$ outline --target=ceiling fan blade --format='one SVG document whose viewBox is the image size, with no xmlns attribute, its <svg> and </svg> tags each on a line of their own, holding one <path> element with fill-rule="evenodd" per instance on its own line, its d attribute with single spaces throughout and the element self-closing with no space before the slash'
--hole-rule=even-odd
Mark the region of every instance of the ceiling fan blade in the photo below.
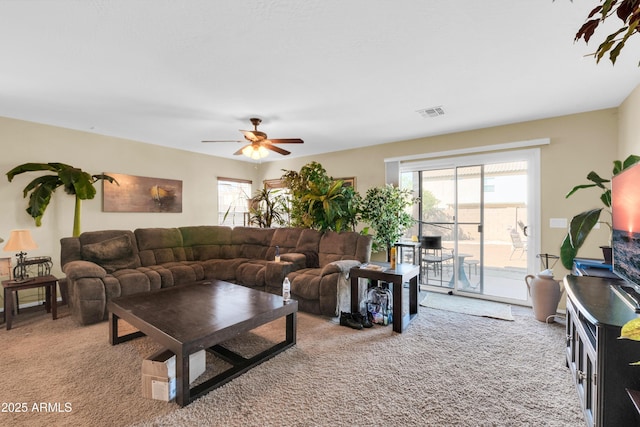
<svg viewBox="0 0 640 427">
<path fill-rule="evenodd" d="M 284 139 L 269 139 L 268 141 L 274 144 L 285 143 L 303 143 L 305 142 L 301 139 L 297 138 L 286 138 Z"/>
<path fill-rule="evenodd" d="M 249 145 L 246 145 L 241 148 L 232 154 L 235 155 L 240 155 L 244 153 L 242 151 L 246 148 L 251 146 L 251 144 L 247 144 Z"/>
<path fill-rule="evenodd" d="M 266 134 L 263 133 L 259 131 L 254 131 L 240 130 L 243 134 L 246 139 L 252 142 L 258 142 L 266 139 Z"/>
<path fill-rule="evenodd" d="M 281 148 L 276 146 L 269 143 L 262 144 L 262 146 L 267 149 L 271 150 L 278 153 L 282 155 L 288 155 L 291 153 L 290 152 Z"/>
<path fill-rule="evenodd" d="M 202 143 L 217 143 L 234 142 L 243 142 L 245 141 L 237 140 L 203 140 Z"/>
</svg>

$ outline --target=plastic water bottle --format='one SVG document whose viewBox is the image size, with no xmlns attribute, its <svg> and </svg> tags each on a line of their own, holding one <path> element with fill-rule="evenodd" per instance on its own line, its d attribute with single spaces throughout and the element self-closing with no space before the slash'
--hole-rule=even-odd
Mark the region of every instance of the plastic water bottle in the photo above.
<svg viewBox="0 0 640 427">
<path fill-rule="evenodd" d="M 282 295 L 285 303 L 289 301 L 291 296 L 290 289 L 290 282 L 288 278 L 285 278 L 283 282 Z"/>
</svg>

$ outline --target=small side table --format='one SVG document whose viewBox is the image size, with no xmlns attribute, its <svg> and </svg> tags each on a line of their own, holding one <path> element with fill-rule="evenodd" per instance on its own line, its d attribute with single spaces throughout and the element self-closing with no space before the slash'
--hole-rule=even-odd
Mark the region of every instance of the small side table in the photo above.
<svg viewBox="0 0 640 427">
<path fill-rule="evenodd" d="M 401 333 L 418 314 L 418 277 L 420 269 L 419 265 L 407 264 L 397 264 L 395 271 L 388 268 L 388 264 L 384 264 L 385 269 L 381 270 L 376 270 L 357 267 L 352 267 L 349 273 L 351 284 L 351 309 L 354 313 L 358 311 L 359 307 L 358 294 L 359 296 L 359 278 L 371 279 L 373 282 L 379 281 L 391 284 L 393 296 L 393 331 Z M 403 316 L 403 283 L 409 282 L 409 306 L 407 315 Z"/>
<path fill-rule="evenodd" d="M 4 319 L 6 323 L 6 329 L 10 331 L 12 324 L 12 316 L 14 292 L 32 288 L 45 287 L 45 306 L 47 313 L 51 312 L 53 320 L 57 319 L 57 278 L 52 275 L 34 277 L 32 280 L 24 282 L 17 282 L 13 280 L 6 280 L 1 282 L 4 290 Z"/>
<path fill-rule="evenodd" d="M 401 251 L 406 248 L 411 249 L 412 251 L 412 263 L 415 265 L 420 265 L 420 255 L 421 243 L 412 241 L 399 241 L 394 244 L 397 250 Z M 404 260 L 403 256 L 402 252 L 399 257 L 401 264 Z"/>
</svg>

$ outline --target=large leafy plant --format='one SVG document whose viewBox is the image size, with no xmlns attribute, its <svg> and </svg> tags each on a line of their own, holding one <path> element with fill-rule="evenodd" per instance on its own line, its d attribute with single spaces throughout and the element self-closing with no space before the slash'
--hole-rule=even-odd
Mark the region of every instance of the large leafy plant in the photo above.
<svg viewBox="0 0 640 427">
<path fill-rule="evenodd" d="M 404 189 L 388 184 L 384 186 L 370 188 L 366 193 L 361 205 L 361 210 L 362 220 L 369 223 L 375 233 L 373 239 L 373 250 L 377 252 L 387 250 L 387 258 L 389 261 L 391 246 L 395 243 L 400 240 L 406 230 L 412 226 L 416 220 L 406 210 L 417 201 L 409 189 Z"/>
<path fill-rule="evenodd" d="M 299 172 L 286 169 L 282 178 L 291 192 L 291 209 L 290 213 L 292 225 L 315 229 L 323 231 L 329 230 L 338 231 L 354 231 L 358 220 L 358 206 L 360 198 L 358 193 L 351 187 L 344 186 L 344 181 L 331 178 L 319 162 L 312 162 L 303 166 Z"/>
<path fill-rule="evenodd" d="M 256 225 L 262 228 L 268 228 L 275 224 L 283 226 L 286 222 L 287 202 L 285 198 L 280 194 L 280 190 L 265 188 L 256 191 L 250 201 L 250 206 L 249 211 L 251 224 Z"/>
<path fill-rule="evenodd" d="M 43 216 L 57 187 L 62 187 L 66 193 L 75 196 L 74 220 L 73 225 L 73 236 L 80 236 L 81 201 L 95 198 L 96 191 L 94 183 L 100 180 L 107 180 L 112 183 L 118 183 L 113 177 L 104 174 L 92 175 L 77 168 L 61 163 L 25 163 L 14 168 L 6 173 L 7 177 L 10 183 L 16 175 L 28 172 L 45 171 L 50 171 L 55 173 L 36 178 L 23 189 L 23 197 L 30 193 L 28 206 L 26 210 L 29 215 L 34 218 L 36 226 L 41 226 Z"/>
<path fill-rule="evenodd" d="M 569 197 L 579 190 L 589 188 L 595 188 L 601 190 L 599 200 L 605 207 L 592 209 L 582 212 L 572 218 L 570 223 L 569 230 L 561 246 L 560 256 L 563 266 L 568 269 L 572 269 L 573 261 L 579 250 L 594 227 L 599 222 L 608 226 L 609 230 L 612 231 L 612 226 L 609 220 L 601 221 L 600 218 L 603 210 L 607 211 L 610 218 L 611 214 L 611 190 L 609 186 L 610 180 L 601 177 L 595 172 L 591 171 L 586 178 L 592 183 L 577 185 L 564 197 Z M 640 161 L 640 156 L 635 155 L 631 155 L 623 161 L 615 160 L 612 174 L 614 176 Z"/>
<path fill-rule="evenodd" d="M 588 43 L 598 27 L 611 17 L 616 17 L 622 22 L 622 26 L 609 35 L 601 42 L 596 51 L 592 54 L 598 63 L 609 51 L 609 59 L 614 64 L 629 38 L 634 35 L 640 32 L 640 1 L 636 0 L 601 0 L 601 4 L 594 8 L 589 14 L 586 21 L 576 34 L 575 39 L 577 41 L 581 39 Z"/>
</svg>

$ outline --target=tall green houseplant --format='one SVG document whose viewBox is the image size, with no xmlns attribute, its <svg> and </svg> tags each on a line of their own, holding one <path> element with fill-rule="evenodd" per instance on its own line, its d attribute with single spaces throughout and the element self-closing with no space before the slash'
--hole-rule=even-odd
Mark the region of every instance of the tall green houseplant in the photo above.
<svg viewBox="0 0 640 427">
<path fill-rule="evenodd" d="M 406 230 L 412 226 L 415 221 L 407 211 L 417 200 L 409 189 L 404 189 L 388 184 L 381 187 L 374 187 L 369 189 L 366 194 L 361 205 L 361 210 L 362 220 L 370 224 L 375 233 L 373 239 L 373 249 L 377 252 L 384 250 L 387 252 L 387 260 L 390 260 L 391 247 L 395 243 L 400 240 Z"/>
<path fill-rule="evenodd" d="M 263 188 L 256 191 L 251 199 L 249 205 L 250 223 L 261 228 L 268 228 L 275 224 L 282 226 L 286 224 L 287 203 L 284 197 L 280 194 L 278 189 Z"/>
<path fill-rule="evenodd" d="M 106 180 L 112 183 L 118 183 L 113 177 L 103 174 L 91 175 L 77 168 L 61 163 L 25 163 L 14 168 L 6 174 L 10 183 L 16 175 L 28 172 L 47 171 L 55 172 L 50 175 L 44 175 L 33 180 L 23 189 L 23 198 L 30 193 L 28 206 L 26 210 L 29 215 L 34 218 L 36 226 L 41 226 L 43 216 L 56 189 L 62 186 L 67 194 L 75 195 L 75 203 L 73 227 L 73 237 L 80 236 L 81 206 L 81 201 L 95 198 L 96 191 L 94 184 L 99 180 Z"/>
<path fill-rule="evenodd" d="M 610 233 L 612 230 L 612 226 L 609 220 L 601 221 L 600 219 L 602 211 L 606 210 L 611 217 L 611 190 L 609 186 L 610 180 L 600 177 L 596 172 L 592 171 L 587 175 L 587 179 L 592 183 L 577 185 L 564 197 L 568 198 L 579 190 L 589 188 L 595 188 L 601 190 L 599 200 L 605 207 L 592 209 L 582 212 L 573 217 L 570 223 L 569 230 L 561 245 L 560 254 L 561 261 L 564 267 L 570 270 L 572 269 L 574 259 L 590 233 L 594 227 L 599 222 L 608 226 Z M 612 175 L 614 176 L 640 161 L 640 156 L 634 155 L 630 155 L 623 161 L 615 160 Z"/>
<path fill-rule="evenodd" d="M 312 162 L 303 166 L 299 172 L 286 169 L 282 178 L 291 192 L 291 225 L 295 226 L 316 229 L 322 231 L 330 230 L 337 231 L 354 231 L 358 221 L 358 208 L 360 197 L 353 187 L 345 187 L 343 181 L 334 179 L 328 175 L 320 163 Z"/>
</svg>

